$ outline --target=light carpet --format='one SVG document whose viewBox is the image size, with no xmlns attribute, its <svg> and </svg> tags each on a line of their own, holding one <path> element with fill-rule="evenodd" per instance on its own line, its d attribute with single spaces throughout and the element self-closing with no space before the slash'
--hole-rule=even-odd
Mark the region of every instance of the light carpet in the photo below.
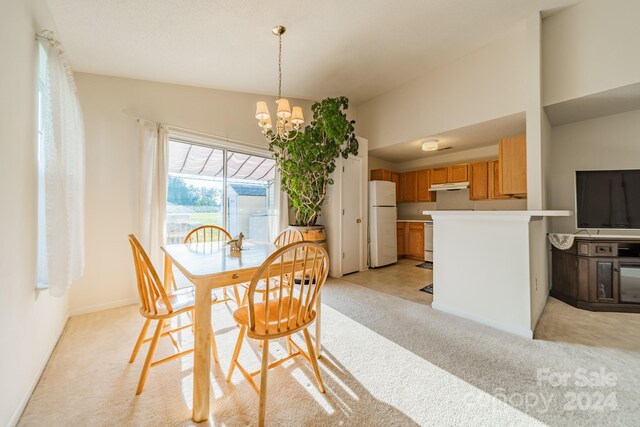
<svg viewBox="0 0 640 427">
<path fill-rule="evenodd" d="M 523 339 L 436 311 L 428 307 L 340 280 L 329 280 L 323 293 L 323 354 L 321 370 L 327 393 L 319 393 L 310 367 L 301 357 L 269 371 L 267 425 L 467 425 L 472 426 L 527 425 L 637 425 L 640 415 L 640 354 L 627 350 L 591 347 L 577 344 Z M 142 321 L 136 307 L 131 306 L 71 318 L 19 423 L 23 426 L 68 426 L 85 425 L 156 426 L 191 425 L 192 383 L 192 355 L 151 369 L 144 391 L 140 396 L 134 396 L 146 345 L 134 364 L 127 363 Z M 206 425 L 255 425 L 257 421 L 258 396 L 236 370 L 231 384 L 226 383 L 225 376 L 238 332 L 230 314 L 232 308 L 221 304 L 212 309 L 221 363 L 212 368 L 212 417 Z M 548 369 L 550 373 L 574 373 L 578 367 L 589 373 L 604 369 L 617 377 L 613 385 L 601 387 L 577 387 L 571 378 L 569 384 L 555 387 L 547 381 L 537 382 L 537 368 Z M 615 396 L 616 406 L 597 410 L 592 402 L 587 409 L 566 409 L 568 393 L 587 395 L 595 401 L 597 392 Z M 244 346 L 240 359 L 250 370 L 259 368 L 259 348 L 256 342 Z M 167 339 L 159 345 L 158 357 L 171 354 L 172 348 Z M 270 351 L 275 358 L 284 355 L 284 348 L 275 344 Z M 190 345 L 191 333 L 186 331 L 181 336 L 185 345 Z"/>
</svg>

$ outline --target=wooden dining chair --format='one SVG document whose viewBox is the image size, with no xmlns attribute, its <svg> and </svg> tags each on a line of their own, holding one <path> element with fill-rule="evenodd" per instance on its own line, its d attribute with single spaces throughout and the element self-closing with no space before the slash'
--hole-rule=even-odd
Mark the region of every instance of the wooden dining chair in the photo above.
<svg viewBox="0 0 640 427">
<path fill-rule="evenodd" d="M 279 234 L 276 238 L 273 243 L 278 247 L 282 247 L 295 242 L 303 241 L 304 237 L 302 233 L 297 228 L 288 227 Z"/>
<path fill-rule="evenodd" d="M 282 247 L 292 243 L 303 241 L 304 237 L 302 233 L 297 229 L 290 227 L 284 230 L 275 238 L 273 243 L 275 246 Z M 241 284 L 241 286 L 245 288 L 245 292 L 242 301 L 241 305 L 246 305 L 248 293 L 249 284 Z M 271 286 L 272 292 L 276 292 L 278 287 L 278 283 L 274 281 L 276 286 Z M 255 293 L 262 294 L 265 292 L 264 288 L 258 288 Z"/>
<path fill-rule="evenodd" d="M 308 330 L 309 325 L 313 323 L 317 316 L 316 307 L 321 289 L 327 277 L 329 266 L 328 254 L 325 248 L 313 242 L 297 242 L 280 248 L 269 257 L 255 273 L 249 286 L 248 295 L 248 305 L 238 308 L 234 313 L 234 318 L 241 326 L 227 377 L 229 383 L 236 366 L 259 396 L 259 425 L 263 427 L 265 418 L 267 389 L 267 376 L 268 370 L 279 365 L 299 354 L 311 364 L 320 390 L 324 394 L 324 387 L 320 373 L 315 352 Z M 263 342 L 261 370 L 249 372 L 239 363 L 238 358 L 244 341 L 245 335 Z M 297 351 L 269 364 L 269 341 L 284 337 Z M 306 353 L 292 338 L 292 334 L 303 331 L 307 349 Z M 275 295 L 269 288 L 274 279 L 281 283 Z M 267 290 L 264 294 L 257 294 L 256 290 L 262 286 Z M 260 386 L 252 378 L 261 373 Z M 283 280 L 287 275 L 295 280 Z"/>
<path fill-rule="evenodd" d="M 185 244 L 206 242 L 229 241 L 233 239 L 228 231 L 221 227 L 213 225 L 204 225 L 191 230 L 184 239 Z M 235 302 L 237 306 L 240 306 L 241 299 L 237 285 L 234 284 L 233 287 Z M 217 302 L 221 303 L 225 303 L 234 299 L 228 297 L 228 296 L 226 287 L 222 288 L 223 294 L 223 298 Z"/>
<path fill-rule="evenodd" d="M 191 328 L 193 323 L 171 329 L 164 330 L 171 327 L 171 319 L 185 313 L 192 313 L 195 308 L 195 297 L 193 288 L 183 288 L 170 293 L 166 291 L 147 255 L 140 243 L 134 235 L 129 235 L 129 241 L 132 249 L 137 281 L 138 292 L 140 299 L 140 313 L 145 318 L 145 322 L 139 335 L 128 363 L 133 363 L 142 344 L 151 341 L 140 377 L 136 394 L 141 394 L 150 368 L 193 352 L 193 348 L 183 351 L 178 341 L 172 334 L 178 331 Z M 153 362 L 153 357 L 159 341 L 162 336 L 168 336 L 177 352 L 172 355 Z M 212 354 L 217 363 L 218 357 L 214 332 L 211 326 L 212 346 Z M 150 324 L 154 319 L 158 322 L 152 338 L 145 338 Z M 216 296 L 212 293 L 212 304 L 217 302 Z"/>
</svg>

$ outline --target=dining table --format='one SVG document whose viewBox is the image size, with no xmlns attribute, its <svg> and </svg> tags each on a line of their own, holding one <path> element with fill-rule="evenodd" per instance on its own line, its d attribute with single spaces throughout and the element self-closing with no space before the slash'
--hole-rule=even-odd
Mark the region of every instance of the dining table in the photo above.
<svg viewBox="0 0 640 427">
<path fill-rule="evenodd" d="M 236 284 L 249 283 L 260 266 L 279 248 L 275 244 L 244 240 L 242 250 L 232 250 L 227 242 L 221 241 L 165 245 L 161 248 L 165 255 L 164 270 L 164 283 L 172 283 L 173 267 L 177 268 L 195 287 L 194 340 L 193 393 L 192 420 L 196 422 L 203 422 L 209 419 L 211 386 L 210 381 L 211 359 L 211 291 Z M 321 347 L 320 340 L 320 296 L 318 296 L 315 338 L 316 354 L 319 358 Z"/>
</svg>

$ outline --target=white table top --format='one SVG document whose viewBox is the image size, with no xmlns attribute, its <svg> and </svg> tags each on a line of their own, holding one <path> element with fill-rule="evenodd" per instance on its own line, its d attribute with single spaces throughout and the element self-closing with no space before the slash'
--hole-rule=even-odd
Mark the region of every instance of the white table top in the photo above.
<svg viewBox="0 0 640 427">
<path fill-rule="evenodd" d="M 169 256 L 174 264 L 187 276 L 193 278 L 207 278 L 231 272 L 240 272 L 244 270 L 255 270 L 272 254 L 279 248 L 271 243 L 255 243 L 244 240 L 242 251 L 232 251 L 226 242 L 212 242 L 192 244 L 178 244 L 163 246 L 162 250 Z"/>
</svg>

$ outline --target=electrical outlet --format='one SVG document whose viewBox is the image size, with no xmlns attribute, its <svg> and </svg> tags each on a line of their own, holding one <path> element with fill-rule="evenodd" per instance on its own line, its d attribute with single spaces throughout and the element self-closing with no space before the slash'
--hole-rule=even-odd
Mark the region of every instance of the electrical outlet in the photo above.
<svg viewBox="0 0 640 427">
<path fill-rule="evenodd" d="M 538 279 L 536 276 L 535 281 L 535 291 L 538 291 Z"/>
</svg>

